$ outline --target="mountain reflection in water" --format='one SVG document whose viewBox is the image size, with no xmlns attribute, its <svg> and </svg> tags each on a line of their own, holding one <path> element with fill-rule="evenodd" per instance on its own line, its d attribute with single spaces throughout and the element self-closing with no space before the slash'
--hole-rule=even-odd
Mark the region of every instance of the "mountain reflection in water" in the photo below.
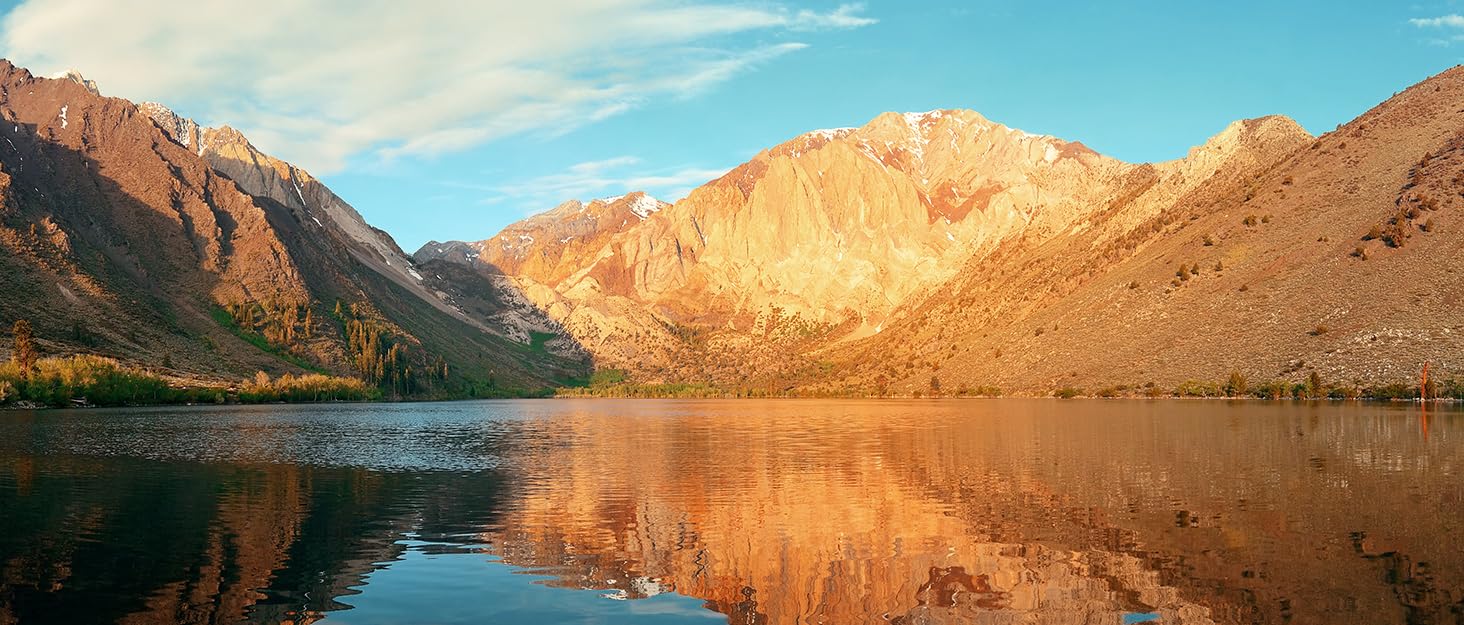
<svg viewBox="0 0 1464 625">
<path fill-rule="evenodd" d="M 591 400 L 0 413 L 0 623 L 456 622 L 729 623 L 1456 623 L 1464 619 L 1460 414 L 1401 406 L 1198 402 L 1070 402 L 1009 400 L 950 402 L 698 402 Z"/>
</svg>

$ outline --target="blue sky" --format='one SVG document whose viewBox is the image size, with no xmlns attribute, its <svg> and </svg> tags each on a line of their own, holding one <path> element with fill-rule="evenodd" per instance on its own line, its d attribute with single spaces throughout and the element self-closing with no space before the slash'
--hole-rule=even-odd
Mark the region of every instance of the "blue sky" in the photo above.
<svg viewBox="0 0 1464 625">
<path fill-rule="evenodd" d="M 540 0 L 534 3 L 484 2 L 465 8 L 444 0 L 274 1 L 240 12 L 233 3 L 155 2 L 153 9 L 83 0 L 4 2 L 0 44 L 5 56 L 44 75 L 72 66 L 98 81 L 104 94 L 163 102 L 203 123 L 235 125 L 262 149 L 313 171 L 410 252 L 428 239 L 483 239 L 513 221 L 571 198 L 588 199 L 643 189 L 670 200 L 769 147 L 810 129 L 861 125 L 880 112 L 968 107 L 1009 126 L 1083 142 L 1101 152 L 1134 162 L 1177 158 L 1236 118 L 1288 114 L 1314 133 L 1326 132 L 1419 80 L 1464 61 L 1464 2 L 1037 2 Z"/>
</svg>

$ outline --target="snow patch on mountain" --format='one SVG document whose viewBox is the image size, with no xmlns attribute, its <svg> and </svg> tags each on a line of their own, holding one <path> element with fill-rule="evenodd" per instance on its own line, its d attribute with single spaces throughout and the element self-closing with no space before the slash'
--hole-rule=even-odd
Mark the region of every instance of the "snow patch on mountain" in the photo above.
<svg viewBox="0 0 1464 625">
<path fill-rule="evenodd" d="M 845 128 L 817 129 L 800 136 L 804 138 L 817 138 L 829 141 L 847 136 L 857 129 L 845 127 Z"/>
<path fill-rule="evenodd" d="M 646 194 L 641 194 L 632 201 L 629 207 L 630 211 L 643 221 L 651 214 L 661 210 L 661 203 L 657 200 Z"/>
</svg>

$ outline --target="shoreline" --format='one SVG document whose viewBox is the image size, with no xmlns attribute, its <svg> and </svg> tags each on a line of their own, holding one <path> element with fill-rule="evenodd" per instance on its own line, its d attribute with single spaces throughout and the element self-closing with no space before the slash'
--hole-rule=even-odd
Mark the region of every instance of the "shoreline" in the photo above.
<svg viewBox="0 0 1464 625">
<path fill-rule="evenodd" d="M 1014 394 L 1005 396 L 800 396 L 793 395 L 758 397 L 717 396 L 693 397 L 617 395 L 613 396 L 554 395 L 535 397 L 513 397 L 426 399 L 290 401 L 212 403 L 208 402 L 158 403 L 111 405 L 84 404 L 71 406 L 6 404 L 0 406 L 0 412 L 124 409 L 131 408 L 178 408 L 321 405 L 442 403 L 480 401 L 568 400 L 647 401 L 868 401 L 873 402 L 896 401 L 991 401 L 1008 400 L 1103 401 L 1184 402 L 1195 401 L 1227 402 L 1410 405 L 1434 405 L 1451 406 L 1464 404 L 1464 400 L 1454 398 L 1420 399 L 1332 398 L 1301 398 L 1133 396 L 1117 397 L 1083 396 L 1071 397 Z"/>
</svg>

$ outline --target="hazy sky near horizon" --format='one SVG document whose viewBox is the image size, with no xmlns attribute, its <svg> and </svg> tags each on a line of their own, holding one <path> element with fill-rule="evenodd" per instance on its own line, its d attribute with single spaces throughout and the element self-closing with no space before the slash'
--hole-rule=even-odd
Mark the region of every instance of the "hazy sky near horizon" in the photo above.
<svg viewBox="0 0 1464 625">
<path fill-rule="evenodd" d="M 373 0 L 263 1 L 241 11 L 239 3 L 186 1 L 0 0 L 0 52 L 42 76 L 73 67 L 98 82 L 103 94 L 162 103 L 205 124 L 237 126 L 261 149 L 312 171 L 409 252 L 430 239 L 483 239 L 512 222 L 568 199 L 592 199 L 641 189 L 671 201 L 769 147 L 812 129 L 861 125 L 881 112 L 968 107 L 1009 126 L 1070 139 L 1129 162 L 1175 159 L 1236 119 L 1272 114 L 1290 115 L 1315 134 L 1330 130 L 1413 83 L 1464 61 L 1464 0 L 1436 1 L 1012 2 L 652 0 L 416 1 Z"/>
</svg>

